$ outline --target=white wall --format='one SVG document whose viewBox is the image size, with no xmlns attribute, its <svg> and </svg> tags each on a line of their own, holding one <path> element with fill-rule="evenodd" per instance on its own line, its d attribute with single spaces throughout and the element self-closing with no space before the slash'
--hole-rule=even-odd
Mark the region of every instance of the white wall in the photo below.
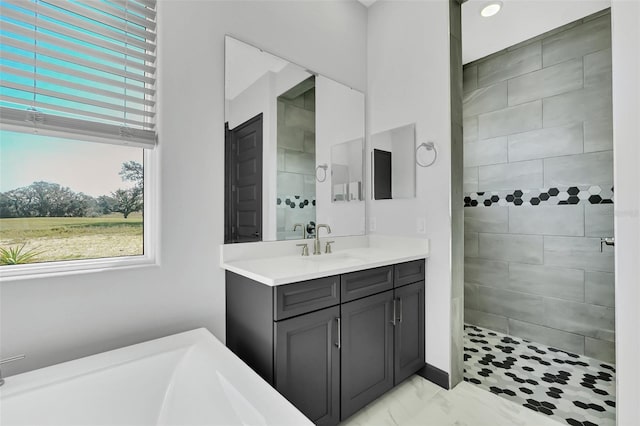
<svg viewBox="0 0 640 426">
<path fill-rule="evenodd" d="M 373 134 L 415 121 L 417 144 L 429 140 L 435 141 L 438 151 L 438 160 L 432 167 L 416 169 L 416 198 L 411 199 L 370 201 L 368 195 L 368 216 L 376 225 L 374 233 L 424 237 L 431 239 L 431 255 L 427 263 L 426 302 L 426 362 L 447 372 L 450 372 L 450 301 L 451 297 L 449 196 L 450 192 L 450 112 L 448 0 L 378 2 L 369 8 L 368 41 L 367 114 L 368 134 Z M 426 234 L 417 233 L 418 220 L 426 220 Z M 370 145 L 366 157 L 370 169 Z"/>
<path fill-rule="evenodd" d="M 640 417 L 640 367 L 638 363 L 640 356 L 640 257 L 640 171 L 640 102 L 640 3 L 636 0 L 612 0 L 612 47 L 614 150 L 615 212 L 616 303 L 617 424 L 622 426 L 637 424 Z"/>
<path fill-rule="evenodd" d="M 204 326 L 224 339 L 224 273 L 218 266 L 219 246 L 223 241 L 224 79 L 224 34 L 231 34 L 363 91 L 366 87 L 366 9 L 356 1 L 316 2 L 161 0 L 159 6 L 159 103 L 160 237 L 160 266 L 1 283 L 0 320 L 1 357 L 22 353 L 29 355 L 26 360 L 3 366 L 3 373 L 8 375 L 198 327 Z"/>
</svg>

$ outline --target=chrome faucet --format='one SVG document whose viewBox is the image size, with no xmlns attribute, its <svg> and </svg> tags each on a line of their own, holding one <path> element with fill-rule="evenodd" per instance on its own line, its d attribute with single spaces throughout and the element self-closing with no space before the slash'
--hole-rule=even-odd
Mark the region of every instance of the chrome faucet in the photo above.
<svg viewBox="0 0 640 426">
<path fill-rule="evenodd" d="M 306 239 L 306 227 L 304 224 L 300 223 L 296 223 L 295 225 L 294 223 L 293 231 L 295 232 L 298 228 L 299 226 L 302 230 L 302 239 Z"/>
<path fill-rule="evenodd" d="M 316 227 L 316 237 L 314 243 L 314 255 L 320 255 L 321 253 L 321 246 L 319 236 L 319 232 L 320 228 L 324 228 L 326 229 L 328 234 L 331 234 L 331 229 L 329 225 L 325 224 L 318 224 Z"/>
<path fill-rule="evenodd" d="M 19 355 L 11 357 L 4 359 L 0 359 L 0 365 L 6 363 L 15 361 L 20 360 L 25 358 L 25 355 L 23 354 L 21 355 Z M 0 370 L 0 386 L 2 386 L 5 382 L 3 378 L 2 379 L 2 374 Z"/>
</svg>

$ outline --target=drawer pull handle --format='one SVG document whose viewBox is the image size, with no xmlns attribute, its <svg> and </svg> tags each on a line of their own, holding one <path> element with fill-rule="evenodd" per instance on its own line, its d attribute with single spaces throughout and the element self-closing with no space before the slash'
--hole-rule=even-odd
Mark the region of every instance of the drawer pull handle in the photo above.
<svg viewBox="0 0 640 426">
<path fill-rule="evenodd" d="M 341 349 L 341 318 L 339 317 L 336 318 L 337 326 L 337 341 L 336 345 L 338 349 Z"/>
</svg>

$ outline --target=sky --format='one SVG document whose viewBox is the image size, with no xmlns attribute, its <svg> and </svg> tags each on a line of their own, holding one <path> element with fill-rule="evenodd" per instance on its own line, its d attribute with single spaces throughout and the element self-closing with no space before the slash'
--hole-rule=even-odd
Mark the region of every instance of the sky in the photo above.
<svg viewBox="0 0 640 426">
<path fill-rule="evenodd" d="M 129 188 L 133 184 L 122 181 L 119 174 L 123 162 L 131 161 L 143 162 L 143 149 L 94 142 L 76 141 L 31 134 L 0 131 L 0 192 L 27 186 L 36 181 L 52 182 L 95 197 L 109 194 L 119 188 Z"/>
</svg>

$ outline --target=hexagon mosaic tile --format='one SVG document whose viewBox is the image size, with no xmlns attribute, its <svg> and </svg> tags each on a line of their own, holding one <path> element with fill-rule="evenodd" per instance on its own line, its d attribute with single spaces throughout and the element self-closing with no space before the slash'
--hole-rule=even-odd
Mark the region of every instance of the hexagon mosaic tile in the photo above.
<svg viewBox="0 0 640 426">
<path fill-rule="evenodd" d="M 464 207 L 489 206 L 506 206 L 510 205 L 521 206 L 554 205 L 569 205 L 582 203 L 595 204 L 612 204 L 614 190 L 613 186 L 601 185 L 581 185 L 583 186 L 558 187 L 554 187 L 531 190 L 520 190 L 473 192 L 464 194 Z"/>
<path fill-rule="evenodd" d="M 465 324 L 464 345 L 464 380 L 517 403 L 532 410 L 552 417 L 562 423 L 574 426 L 615 426 L 615 407 L 616 403 L 615 388 L 615 366 L 593 359 L 479 327 Z"/>
</svg>

